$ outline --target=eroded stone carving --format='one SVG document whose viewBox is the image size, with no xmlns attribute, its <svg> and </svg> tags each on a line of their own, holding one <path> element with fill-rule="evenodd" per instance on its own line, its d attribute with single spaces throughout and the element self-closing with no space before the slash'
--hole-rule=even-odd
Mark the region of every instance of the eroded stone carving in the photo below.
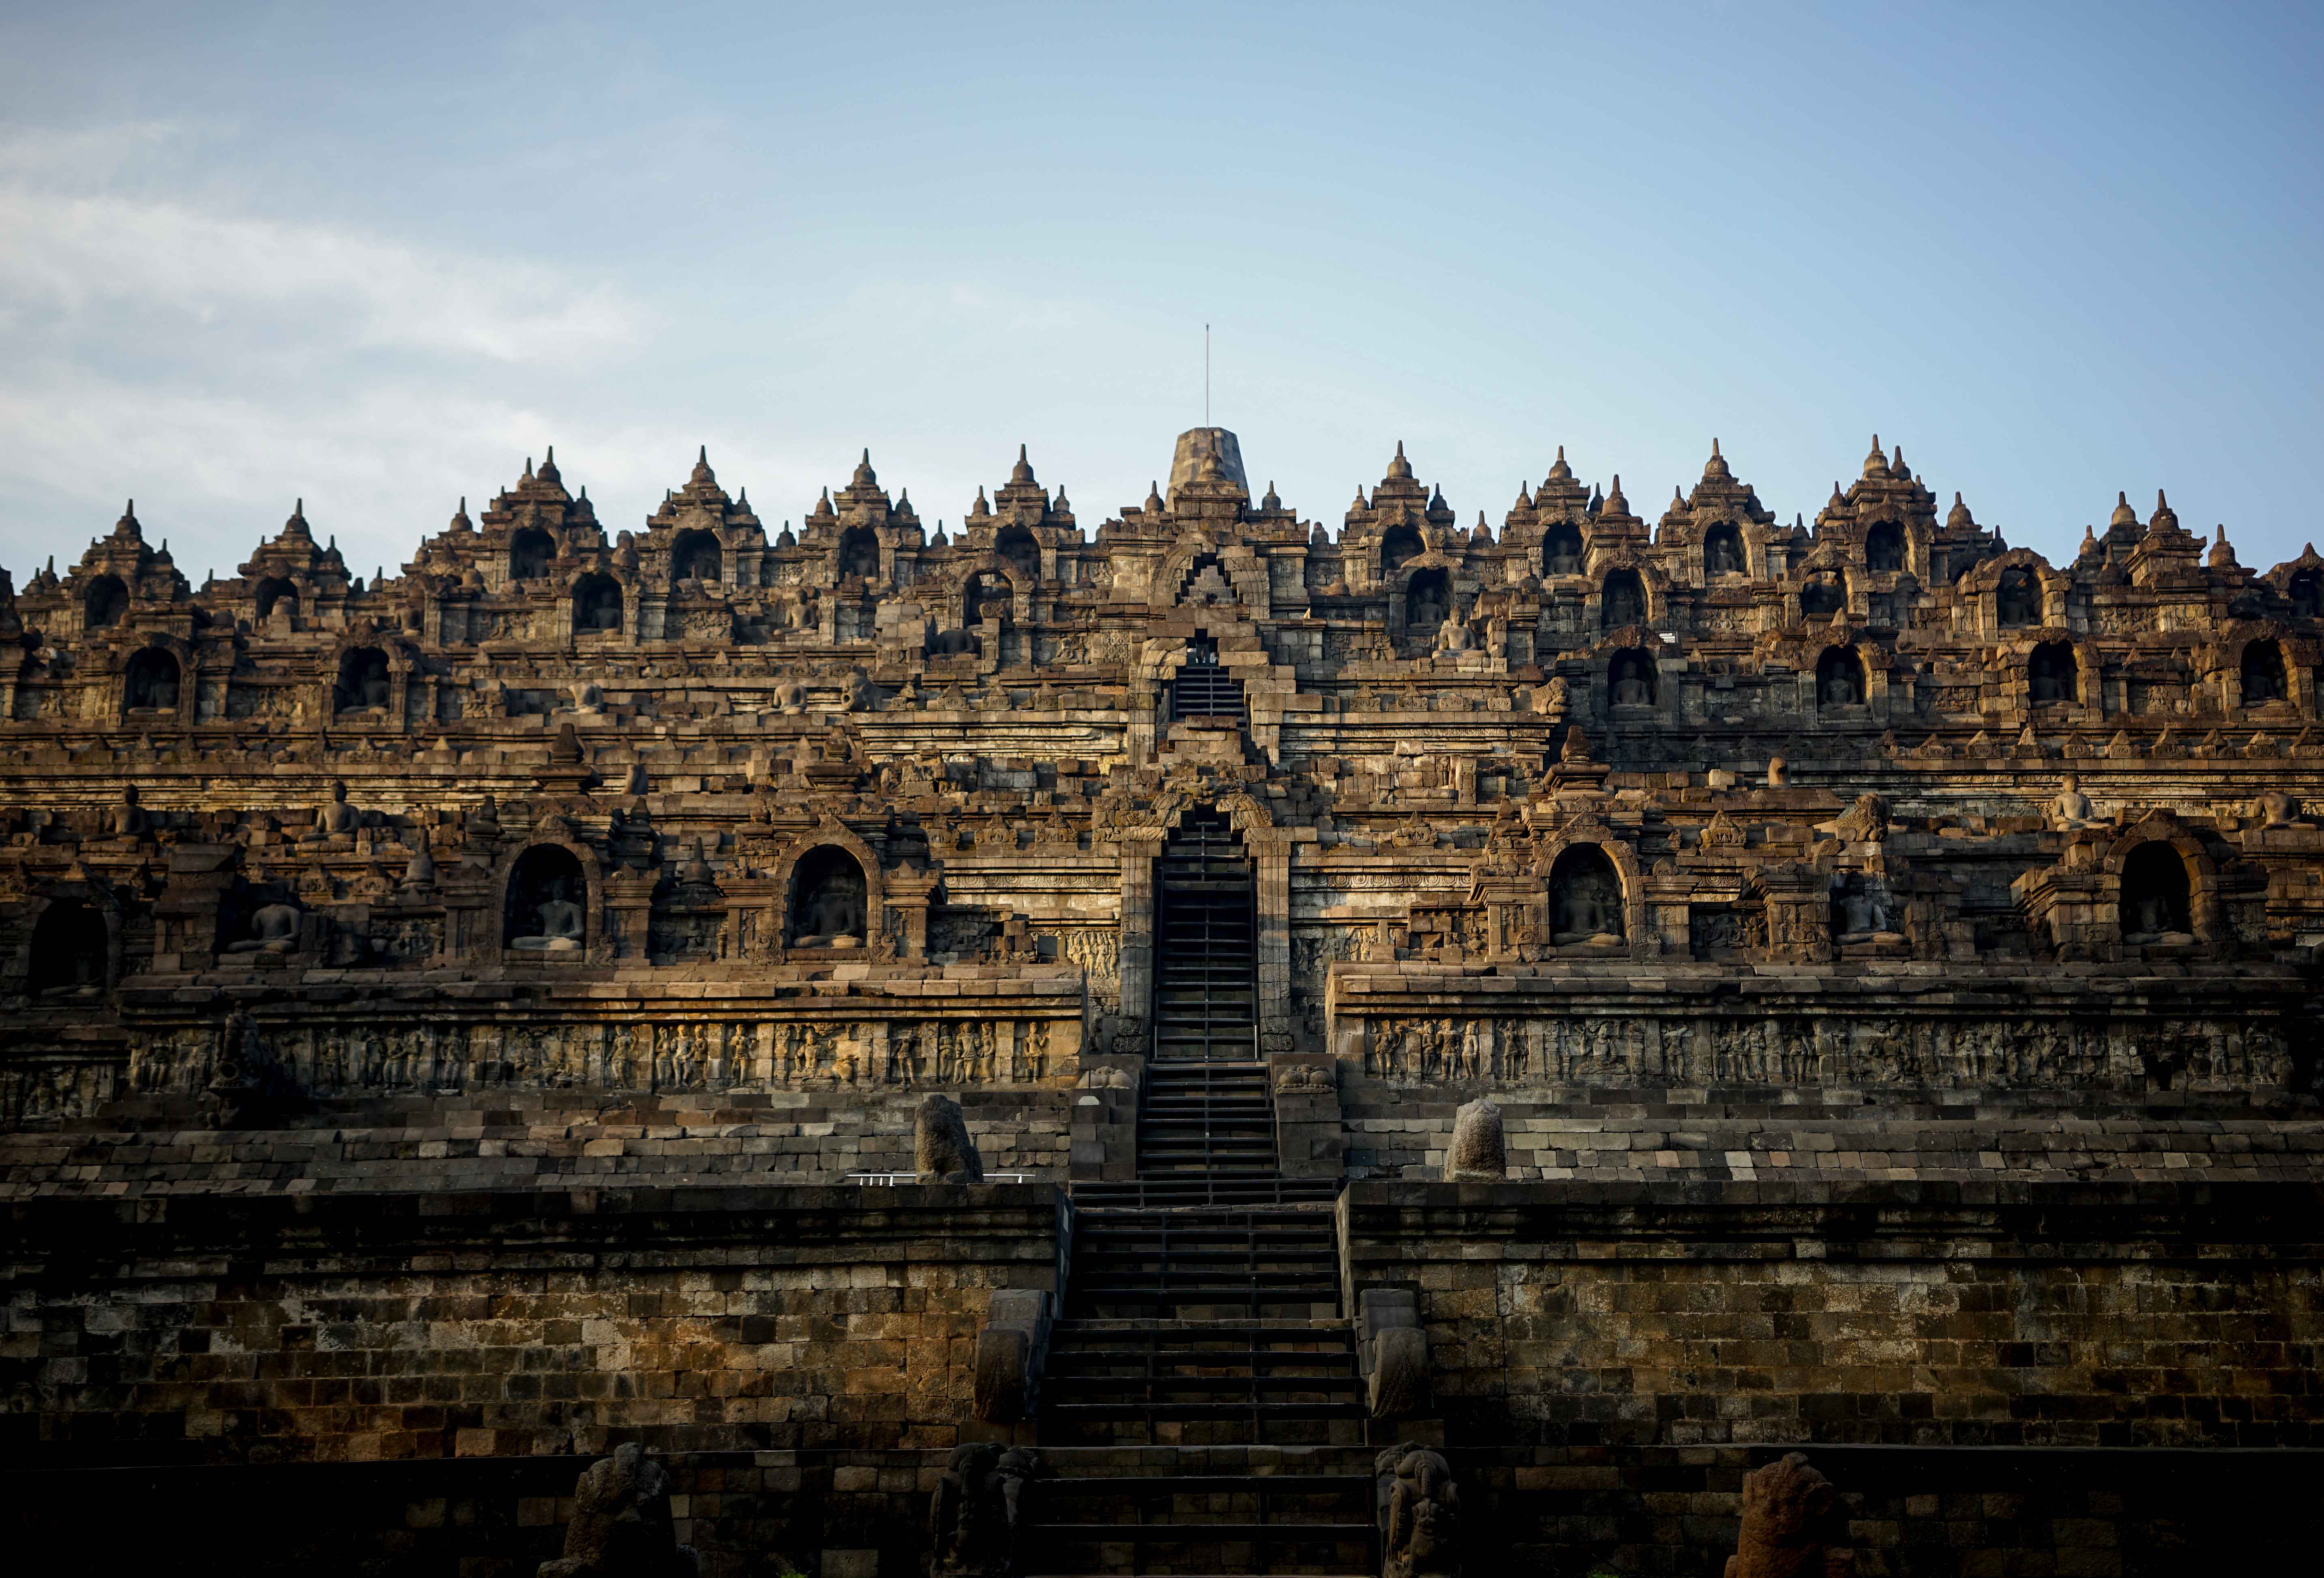
<svg viewBox="0 0 2324 1578">
<path fill-rule="evenodd" d="M 1033 1449 L 980 1443 L 954 1448 L 932 1498 L 930 1512 L 930 1578 L 1011 1578 L 1018 1569 L 1018 1542 L 1028 1485 L 1041 1472 L 1040 1457 Z"/>
<path fill-rule="evenodd" d="M 699 1578 L 701 1564 L 694 1548 L 678 1544 L 670 1504 L 668 1471 L 635 1443 L 625 1443 L 583 1472 L 576 1483 L 574 1517 L 567 1527 L 561 1557 L 540 1565 L 537 1578 Z"/>
<path fill-rule="evenodd" d="M 1383 1556 L 1383 1578 L 1461 1578 L 1460 1500 L 1450 1466 L 1441 1453 L 1409 1441 L 1384 1450 L 1375 1457 L 1376 1505 Z"/>
<path fill-rule="evenodd" d="M 1489 1097 L 1480 1097 L 1459 1107 L 1444 1167 L 1445 1181 L 1499 1182 L 1505 1178 L 1508 1165 L 1501 1109 Z"/>
<path fill-rule="evenodd" d="M 294 951 L 298 946 L 301 912 L 297 906 L 281 901 L 262 906 L 251 914 L 250 937 L 227 943 L 222 951 L 228 954 L 262 952 L 285 954 Z"/>
<path fill-rule="evenodd" d="M 941 1094 L 930 1093 L 920 1101 L 915 1117 L 915 1174 L 922 1183 L 982 1183 L 982 1161 L 968 1132 L 960 1104 Z"/>
<path fill-rule="evenodd" d="M 1799 1453 L 1792 1453 L 1744 1475 L 1738 1551 L 1725 1564 L 1724 1578 L 1842 1578 L 1853 1569 L 1848 1552 L 1828 1548 L 1826 1528 L 1836 1501 L 1835 1487 Z"/>
</svg>

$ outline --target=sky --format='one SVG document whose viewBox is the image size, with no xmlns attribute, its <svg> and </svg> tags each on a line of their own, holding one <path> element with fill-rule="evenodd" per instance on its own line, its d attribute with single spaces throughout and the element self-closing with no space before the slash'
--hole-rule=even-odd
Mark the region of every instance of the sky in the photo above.
<svg viewBox="0 0 2324 1578">
<path fill-rule="evenodd" d="M 1420 477 L 1494 523 L 1563 447 L 1585 481 L 1615 475 L 1648 517 L 1699 476 L 1711 440 L 1785 520 L 1856 474 L 1876 430 L 1949 504 L 1954 490 L 2013 543 L 2063 558 L 2125 489 L 2144 517 L 2162 487 L 2190 530 L 2224 522 L 2244 563 L 2265 568 L 2310 540 L 2323 348 L 2323 7 L 2148 5 L 29 5 L 0 0 L 0 565 L 24 577 L 108 530 L 126 500 L 190 577 L 230 574 L 298 500 L 359 574 L 403 563 L 466 495 L 473 511 L 549 447 L 609 530 L 638 527 L 701 446 L 772 529 L 846 480 L 862 448 L 931 526 L 1006 479 L 1019 443 L 1090 531 L 1167 473 L 1174 435 L 1204 420 L 1204 324 L 1210 324 L 1209 416 L 1237 431 L 1253 480 L 1332 529 L 1403 441 Z"/>
</svg>

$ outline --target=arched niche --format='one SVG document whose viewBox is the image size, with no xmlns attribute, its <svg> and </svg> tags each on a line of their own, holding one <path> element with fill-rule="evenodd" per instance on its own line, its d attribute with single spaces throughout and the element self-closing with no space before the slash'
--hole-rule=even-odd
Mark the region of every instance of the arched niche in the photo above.
<svg viewBox="0 0 2324 1578">
<path fill-rule="evenodd" d="M 1609 663 L 1608 673 L 1608 695 L 1612 706 L 1651 707 L 1658 701 L 1657 669 L 1652 655 L 1643 649 L 1632 647 L 1616 651 Z"/>
<path fill-rule="evenodd" d="M 503 892 L 503 946 L 520 954 L 546 957 L 581 955 L 589 945 L 590 918 L 595 911 L 588 867 L 579 852 L 559 842 L 530 844 L 517 855 L 504 874 Z"/>
<path fill-rule="evenodd" d="M 2324 617 L 2324 571 L 2310 567 L 2293 573 L 2287 586 L 2287 597 L 2292 616 L 2296 619 L 2313 620 Z"/>
<path fill-rule="evenodd" d="M 1605 578 L 1601 591 L 1600 629 L 1609 630 L 1644 623 L 1647 616 L 1647 601 L 1643 579 L 1636 569 L 1625 568 L 1613 570 Z"/>
<path fill-rule="evenodd" d="M 679 531 L 673 540 L 671 553 L 671 577 L 674 584 L 693 581 L 714 586 L 724 583 L 724 549 L 715 532 L 697 528 Z"/>
<path fill-rule="evenodd" d="M 1707 579 L 1748 573 L 1748 559 L 1745 544 L 1739 527 L 1731 522 L 1718 522 L 1705 532 L 1702 547 L 1704 574 Z"/>
<path fill-rule="evenodd" d="M 1841 614 L 1846 605 L 1846 590 L 1844 578 L 1838 571 L 1827 569 L 1812 572 L 1803 585 L 1800 595 L 1801 614 L 1804 619 L 1831 618 Z"/>
<path fill-rule="evenodd" d="M 1544 536 L 1541 551 L 1541 572 L 1545 577 L 1578 575 L 1583 572 L 1584 558 L 1583 542 L 1578 528 L 1570 522 L 1559 522 L 1553 525 Z"/>
<path fill-rule="evenodd" d="M 2021 566 L 2012 566 L 2002 570 L 1997 582 L 1996 610 L 1997 623 L 2003 628 L 2024 628 L 2037 625 L 2042 622 L 2042 598 L 2039 582 L 2033 570 Z"/>
<path fill-rule="evenodd" d="M 1416 570 L 1409 578 L 1405 590 L 1405 624 L 1407 631 L 1432 635 L 1452 611 L 1454 605 L 1449 573 L 1442 568 L 1430 567 Z"/>
<path fill-rule="evenodd" d="M 547 531 L 537 527 L 524 527 L 512 534 L 510 548 L 510 576 L 512 580 L 523 581 L 547 577 L 557 552 L 555 540 Z"/>
<path fill-rule="evenodd" d="M 1906 540 L 1903 525 L 1894 521 L 1875 521 L 1868 531 L 1865 540 L 1866 565 L 1868 571 L 1877 574 L 1892 574 L 1904 572 L 1906 561 Z"/>
<path fill-rule="evenodd" d="M 964 628 L 987 620 L 1005 621 L 1012 615 L 1014 596 L 1013 588 L 1007 578 L 996 571 L 985 570 L 971 574 L 963 584 L 962 614 Z"/>
<path fill-rule="evenodd" d="M 176 654 L 161 648 L 148 646 L 131 655 L 124 674 L 123 705 L 127 711 L 171 711 L 178 708 L 182 683 L 181 667 Z"/>
<path fill-rule="evenodd" d="M 350 648 L 341 654 L 333 692 L 334 713 L 388 708 L 392 691 L 390 666 L 385 652 L 377 647 L 363 646 Z"/>
<path fill-rule="evenodd" d="M 788 948 L 845 950 L 864 948 L 868 943 L 872 914 L 871 886 L 863 862 L 852 850 L 831 843 L 807 848 L 792 864 L 787 896 L 785 942 Z"/>
<path fill-rule="evenodd" d="M 1400 524 L 1385 534 L 1379 544 L 1381 579 L 1388 577 L 1405 564 L 1421 556 L 1426 549 L 1419 531 L 1407 524 Z"/>
<path fill-rule="evenodd" d="M 129 599 L 127 588 L 119 577 L 107 573 L 93 577 L 84 592 L 84 626 L 92 631 L 113 628 L 122 623 L 128 612 Z"/>
<path fill-rule="evenodd" d="M 584 576 L 576 584 L 573 594 L 573 628 L 576 633 L 618 634 L 622 629 L 623 618 L 622 594 L 620 584 L 611 576 L 594 572 Z"/>
<path fill-rule="evenodd" d="M 1548 914 L 1551 941 L 1555 946 L 1615 947 L 1628 936 L 1625 897 L 1620 874 L 1604 850 L 1594 843 L 1567 845 L 1554 859 L 1548 880 Z"/>
<path fill-rule="evenodd" d="M 297 591 L 293 583 L 283 577 L 269 577 L 261 580 L 255 589 L 254 603 L 255 617 L 260 621 L 266 621 L 279 609 L 294 617 L 299 611 Z"/>
<path fill-rule="evenodd" d="M 2123 942 L 2132 945 L 2180 944 L 2194 942 L 2192 889 L 2186 855 L 2170 841 L 2152 838 L 2133 847 L 2122 862 L 2118 913 Z"/>
<path fill-rule="evenodd" d="M 2068 704 L 2079 701 L 2079 661 L 2071 643 L 2064 641 L 2048 641 L 2036 646 L 2028 660 L 2028 697 L 2033 705 Z"/>
<path fill-rule="evenodd" d="M 881 550 L 876 534 L 870 527 L 857 526 L 849 529 L 842 534 L 837 546 L 836 571 L 839 580 L 855 577 L 870 583 L 880 578 Z"/>
<path fill-rule="evenodd" d="M 2280 643 L 2271 638 L 2261 638 L 2246 642 L 2240 662 L 2242 704 L 2248 708 L 2289 699 L 2286 669 Z"/>
<path fill-rule="evenodd" d="M 1040 545 L 1029 529 L 1020 525 L 1011 525 L 1001 530 L 995 537 L 994 555 L 1010 568 L 1019 580 L 1028 582 L 1038 580 L 1040 572 Z"/>
<path fill-rule="evenodd" d="M 1826 647 L 1819 657 L 1816 672 L 1816 691 L 1819 706 L 1827 707 L 1863 705 L 1866 699 L 1866 675 L 1861 655 L 1853 645 Z"/>
<path fill-rule="evenodd" d="M 97 906 L 83 900 L 68 898 L 50 900 L 33 925 L 28 956 L 28 990 L 38 996 L 94 995 L 109 986 L 111 973 L 111 934 L 105 914 Z"/>
</svg>

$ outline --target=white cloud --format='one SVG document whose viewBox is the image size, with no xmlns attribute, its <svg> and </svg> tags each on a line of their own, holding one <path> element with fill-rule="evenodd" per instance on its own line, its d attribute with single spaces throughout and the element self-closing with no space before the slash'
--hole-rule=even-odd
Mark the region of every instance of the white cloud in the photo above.
<svg viewBox="0 0 2324 1578">
<path fill-rule="evenodd" d="M 10 561 L 74 548 L 133 494 L 190 571 L 233 565 L 305 494 L 318 531 L 335 530 L 359 567 L 406 558 L 422 534 L 439 529 L 462 488 L 476 502 L 560 434 L 540 401 L 563 408 L 580 372 L 602 370 L 646 341 L 649 312 L 613 285 L 558 263 L 444 248 L 347 226 L 252 212 L 242 199 L 211 199 L 171 168 L 201 130 L 152 121 L 71 131 L 28 129 L 0 139 L 0 355 L 11 371 L 0 392 L 0 549 Z M 684 475 L 675 437 L 655 458 Z"/>
<path fill-rule="evenodd" d="M 401 349 L 493 361 L 579 365 L 639 342 L 646 327 L 642 311 L 604 283 L 585 283 L 538 264 L 429 251 L 338 228 L 203 212 L 172 203 L 106 194 L 65 194 L 20 185 L 0 189 L 0 309 L 22 326 L 60 316 L 78 328 L 107 312 L 157 313 L 209 326 L 235 321 L 273 337 L 290 332 L 309 348 Z"/>
</svg>

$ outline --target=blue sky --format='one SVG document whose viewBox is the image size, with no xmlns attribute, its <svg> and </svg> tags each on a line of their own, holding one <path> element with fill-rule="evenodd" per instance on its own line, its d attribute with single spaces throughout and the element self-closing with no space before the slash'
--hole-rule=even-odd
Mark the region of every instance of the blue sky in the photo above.
<svg viewBox="0 0 2324 1578">
<path fill-rule="evenodd" d="M 2190 529 L 2225 521 L 2245 563 L 2265 567 L 2310 539 L 2319 401 L 2322 11 L 2294 6 L 881 6 L 23 5 L 0 7 L 0 562 L 23 577 L 108 528 L 126 495 L 189 575 L 232 568 L 300 497 L 360 572 L 399 564 L 465 494 L 475 506 L 549 444 L 610 528 L 636 527 L 702 444 L 768 521 L 798 518 L 865 447 L 931 523 L 1005 478 L 1019 441 L 1091 529 L 1166 473 L 1172 435 L 1203 418 L 1203 323 L 1213 324 L 1213 413 L 1292 506 L 1336 528 L 1355 487 L 1377 482 L 1397 439 L 1463 516 L 1499 516 L 1563 445 L 1586 480 L 1615 474 L 1648 515 L 1698 476 L 1712 435 L 1771 507 L 1812 515 L 1879 431 L 1948 502 L 1955 489 L 2014 542 L 2064 556 L 2124 488 L 2145 513 L 2161 485 Z"/>
</svg>

